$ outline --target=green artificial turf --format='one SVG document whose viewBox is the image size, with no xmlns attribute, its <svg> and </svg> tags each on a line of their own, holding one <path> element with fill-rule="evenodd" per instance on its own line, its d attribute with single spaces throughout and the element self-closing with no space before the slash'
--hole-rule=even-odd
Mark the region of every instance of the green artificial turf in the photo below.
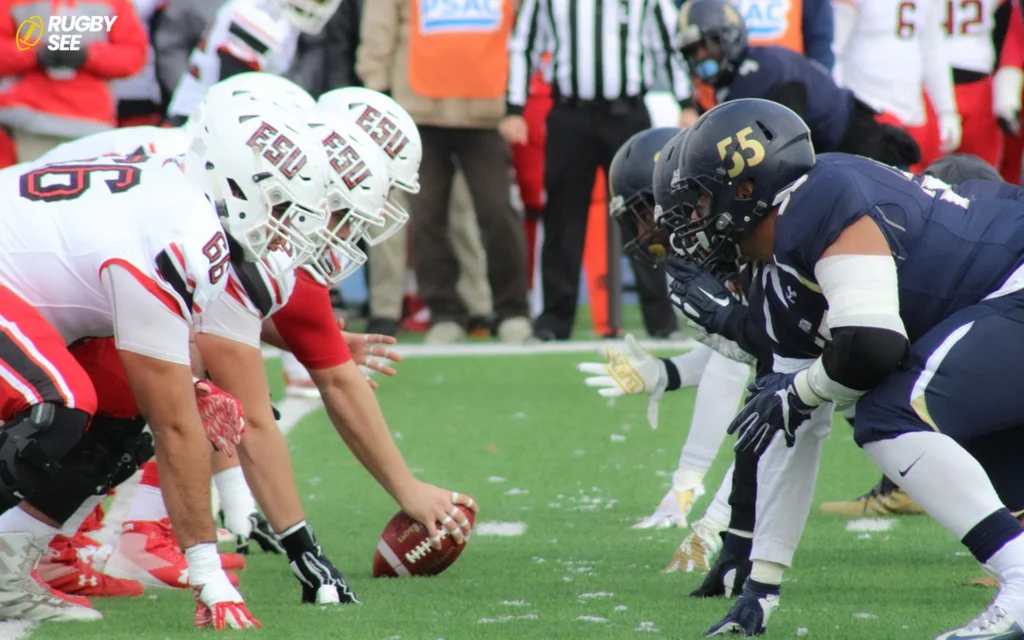
<svg viewBox="0 0 1024 640">
<path fill-rule="evenodd" d="M 326 553 L 340 566 L 365 604 L 325 609 L 299 604 L 299 588 L 282 556 L 253 555 L 242 574 L 242 588 L 251 610 L 265 627 L 252 637 L 289 639 L 404 640 L 531 638 L 697 638 L 727 611 L 728 600 L 694 600 L 686 596 L 702 580 L 698 574 L 660 574 L 685 532 L 632 530 L 629 526 L 650 512 L 667 490 L 690 420 L 693 390 L 671 393 L 662 404 L 660 429 L 652 431 L 645 422 L 646 400 L 633 398 L 610 403 L 583 385 L 574 365 L 588 354 L 487 357 L 418 357 L 402 362 L 398 379 L 382 381 L 379 397 L 396 438 L 411 468 L 424 480 L 475 496 L 481 507 L 477 522 L 523 522 L 527 530 L 519 537 L 474 536 L 459 561 L 438 578 L 372 579 L 371 564 L 377 537 L 397 507 L 358 464 L 338 438 L 322 411 L 311 414 L 288 436 L 301 494 Z M 926 517 L 903 517 L 891 531 L 866 533 L 846 530 L 847 519 L 818 515 L 816 505 L 823 500 L 847 498 L 865 491 L 878 479 L 870 463 L 852 441 L 849 427 L 839 418 L 825 446 L 813 511 L 793 568 L 783 584 L 781 606 L 771 619 L 767 638 L 893 639 L 928 638 L 967 621 L 986 605 L 993 592 L 959 585 L 981 572 L 957 542 Z M 191 593 L 161 589 L 136 599 L 96 601 L 106 619 L 93 623 L 42 624 L 32 632 L 31 640 L 127 640 L 193 637 Z M 729 463 L 729 447 L 724 448 L 706 480 L 708 491 L 691 516 L 699 517 Z M 278 384 L 277 365 L 271 364 L 271 380 Z"/>
</svg>

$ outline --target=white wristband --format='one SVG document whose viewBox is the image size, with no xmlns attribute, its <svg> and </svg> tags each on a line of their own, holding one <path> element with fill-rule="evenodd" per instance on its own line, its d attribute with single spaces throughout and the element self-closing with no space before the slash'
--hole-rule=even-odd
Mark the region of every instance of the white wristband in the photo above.
<svg viewBox="0 0 1024 640">
<path fill-rule="evenodd" d="M 189 579 L 192 586 L 202 586 L 215 579 L 217 575 L 222 572 L 220 557 L 215 543 L 200 543 L 188 548 L 184 551 L 188 565 Z"/>
</svg>

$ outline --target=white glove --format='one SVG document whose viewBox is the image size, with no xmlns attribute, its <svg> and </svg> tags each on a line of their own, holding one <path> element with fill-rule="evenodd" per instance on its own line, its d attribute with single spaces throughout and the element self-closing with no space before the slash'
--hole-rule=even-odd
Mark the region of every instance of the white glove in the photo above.
<svg viewBox="0 0 1024 640">
<path fill-rule="evenodd" d="M 585 379 L 585 385 L 599 389 L 599 394 L 605 397 L 614 398 L 626 395 L 645 394 L 650 396 L 647 415 L 651 429 L 657 429 L 659 403 L 668 383 L 667 371 L 664 363 L 641 348 L 632 334 L 628 334 L 625 339 L 627 351 L 624 353 L 610 347 L 598 348 L 599 354 L 606 359 L 608 363 L 580 363 L 577 367 L 579 371 L 593 375 Z"/>
<path fill-rule="evenodd" d="M 1024 71 L 1015 67 L 1002 67 L 994 74 L 993 83 L 993 112 L 1003 128 L 1014 135 L 1020 134 L 1020 112 L 1022 108 L 1022 91 L 1024 91 Z"/>
<path fill-rule="evenodd" d="M 947 112 L 938 115 L 938 120 L 940 139 L 940 150 L 944 153 L 951 153 L 957 149 L 960 145 L 962 132 L 961 125 L 961 120 L 959 114 L 955 112 Z"/>
</svg>

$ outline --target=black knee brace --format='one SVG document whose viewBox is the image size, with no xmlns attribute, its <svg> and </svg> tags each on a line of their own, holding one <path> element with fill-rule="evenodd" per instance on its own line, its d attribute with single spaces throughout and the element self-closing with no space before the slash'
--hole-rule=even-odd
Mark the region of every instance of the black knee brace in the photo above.
<svg viewBox="0 0 1024 640">
<path fill-rule="evenodd" d="M 57 474 L 60 468 L 60 462 L 79 442 L 90 420 L 89 413 L 45 402 L 19 414 L 0 431 L 0 501 L 7 508 L 16 504 L 33 492 L 38 485 Z"/>
<path fill-rule="evenodd" d="M 69 518 L 86 499 L 94 495 L 104 495 L 111 489 L 128 479 L 154 452 L 152 437 L 142 431 L 146 422 L 140 417 L 129 419 L 118 419 L 101 416 L 96 416 L 87 432 L 61 462 L 59 471 L 39 485 L 26 499 L 41 512 L 57 521 L 62 522 Z"/>
</svg>

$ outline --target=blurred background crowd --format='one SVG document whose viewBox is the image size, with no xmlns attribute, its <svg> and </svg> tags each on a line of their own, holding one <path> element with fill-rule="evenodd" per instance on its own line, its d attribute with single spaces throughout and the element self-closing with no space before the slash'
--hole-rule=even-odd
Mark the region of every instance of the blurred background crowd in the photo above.
<svg viewBox="0 0 1024 640">
<path fill-rule="evenodd" d="M 762 97 L 813 108 L 825 100 L 825 82 L 850 90 L 866 117 L 904 129 L 919 145 L 921 165 L 953 151 L 974 154 L 997 167 L 1008 182 L 1020 183 L 1023 141 L 1019 135 L 1024 24 L 1016 0 L 735 0 L 737 25 L 721 25 L 695 57 L 681 55 L 691 0 L 343 0 L 340 4 L 309 0 L 0 0 L 0 167 L 34 159 L 61 142 L 115 127 L 180 123 L 177 105 L 188 102 L 197 78 L 208 84 L 233 73 L 255 70 L 284 74 L 315 95 L 346 86 L 363 86 L 389 94 L 410 113 L 420 129 L 423 151 L 419 193 L 403 195 L 411 223 L 391 240 L 370 248 L 365 274 L 338 291 L 337 308 L 365 317 L 372 333 L 425 332 L 427 342 L 445 344 L 486 336 L 508 342 L 569 339 L 580 326 L 579 302 L 589 301 L 591 330 L 600 337 L 619 331 L 607 317 L 608 228 L 606 174 L 615 151 L 632 135 L 651 126 L 685 126 L 729 92 L 708 80 L 707 64 L 735 63 L 737 77 L 777 59 L 734 50 L 730 27 L 744 28 L 752 49 L 780 46 L 805 58 L 822 77 L 811 82 L 803 75 L 764 90 Z M 109 32 L 83 32 L 81 51 L 17 47 L 21 24 L 30 16 L 118 16 Z M 675 337 L 681 326 L 666 296 L 665 277 L 647 264 L 628 263 L 626 287 L 637 295 L 645 329 L 654 338 Z M 260 5 L 292 3 L 294 11 L 334 11 L 323 30 L 290 34 L 280 23 L 260 23 Z"/>
</svg>

